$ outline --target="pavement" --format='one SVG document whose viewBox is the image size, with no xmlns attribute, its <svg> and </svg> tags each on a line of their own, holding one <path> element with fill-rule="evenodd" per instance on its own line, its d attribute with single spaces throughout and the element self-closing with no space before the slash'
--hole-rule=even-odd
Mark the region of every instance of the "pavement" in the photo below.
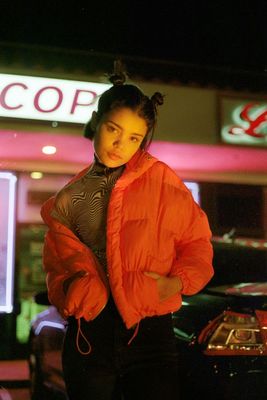
<svg viewBox="0 0 267 400">
<path fill-rule="evenodd" d="M 28 367 L 27 360 L 22 359 L 18 360 L 0 360 L 0 400 L 30 400 L 29 379 L 29 371 Z"/>
</svg>

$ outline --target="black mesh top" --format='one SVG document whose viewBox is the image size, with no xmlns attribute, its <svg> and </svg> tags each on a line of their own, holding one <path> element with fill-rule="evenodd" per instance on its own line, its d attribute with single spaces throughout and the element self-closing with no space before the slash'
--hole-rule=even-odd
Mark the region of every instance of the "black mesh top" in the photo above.
<svg viewBox="0 0 267 400">
<path fill-rule="evenodd" d="M 74 232 L 76 236 L 93 251 L 105 270 L 107 270 L 106 251 L 106 228 L 107 208 L 111 191 L 117 180 L 121 175 L 124 169 L 125 165 L 115 168 L 109 168 L 102 164 L 95 158 L 94 162 L 90 167 L 87 173 L 75 182 L 71 183 L 58 192 L 56 197 L 55 206 L 51 215 Z"/>
</svg>

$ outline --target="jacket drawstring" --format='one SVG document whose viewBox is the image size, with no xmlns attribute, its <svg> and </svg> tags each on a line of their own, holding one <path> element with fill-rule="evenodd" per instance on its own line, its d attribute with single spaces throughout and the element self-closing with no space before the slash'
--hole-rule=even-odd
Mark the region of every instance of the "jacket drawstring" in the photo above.
<svg viewBox="0 0 267 400">
<path fill-rule="evenodd" d="M 78 321 L 78 327 L 76 337 L 76 346 L 79 352 L 83 355 L 87 355 L 91 353 L 92 348 L 90 343 L 82 331 L 81 326 L 81 318 L 79 318 Z M 80 335 L 83 338 L 86 343 L 88 347 L 88 350 L 86 351 L 81 350 L 79 343 Z"/>
<path fill-rule="evenodd" d="M 138 322 L 135 327 L 135 328 L 134 332 L 132 336 L 128 342 L 128 345 L 132 344 L 131 343 L 137 335 L 138 334 L 139 326 L 140 322 Z"/>
<path fill-rule="evenodd" d="M 87 355 L 91 353 L 92 349 L 92 347 L 89 341 L 86 337 L 82 331 L 81 326 L 81 318 L 79 318 L 78 321 L 78 327 L 76 337 L 76 346 L 79 352 L 83 355 Z M 140 322 L 138 322 L 135 327 L 134 332 L 127 344 L 130 345 L 131 343 L 137 335 L 138 334 Z M 88 347 L 88 349 L 87 351 L 83 351 L 80 346 L 79 342 L 80 340 L 80 336 L 83 338 L 86 343 Z"/>
</svg>

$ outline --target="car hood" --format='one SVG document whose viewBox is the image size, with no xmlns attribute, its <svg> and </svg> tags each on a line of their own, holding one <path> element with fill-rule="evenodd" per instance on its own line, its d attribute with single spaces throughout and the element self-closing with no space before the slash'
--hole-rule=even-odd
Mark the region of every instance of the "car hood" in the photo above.
<svg viewBox="0 0 267 400">
<path fill-rule="evenodd" d="M 250 282 L 248 283 L 242 283 L 230 285 L 224 285 L 213 287 L 207 289 L 209 293 L 210 292 L 216 294 L 222 294 L 235 296 L 250 297 L 265 297 L 266 295 L 266 302 L 267 300 L 267 282 Z"/>
</svg>

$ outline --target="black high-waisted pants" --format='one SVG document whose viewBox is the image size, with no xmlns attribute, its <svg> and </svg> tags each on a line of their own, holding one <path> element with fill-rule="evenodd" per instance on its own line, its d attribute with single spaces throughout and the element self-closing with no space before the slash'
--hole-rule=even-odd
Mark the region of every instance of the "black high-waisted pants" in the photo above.
<svg viewBox="0 0 267 400">
<path fill-rule="evenodd" d="M 97 318 L 91 322 L 81 321 L 81 330 L 91 345 L 92 349 L 89 355 L 82 355 L 77 348 L 76 340 L 78 325 L 77 320 L 70 318 L 67 329 L 62 355 L 64 378 L 66 383 L 67 391 L 70 400 L 157 400 L 179 399 L 179 387 L 176 349 L 172 324 L 172 318 L 170 314 L 162 316 L 150 317 L 141 320 L 136 337 L 128 344 L 134 333 L 134 329 L 127 330 L 111 298 L 105 308 Z M 86 343 L 79 334 L 79 349 L 86 351 L 87 347 Z"/>
</svg>

